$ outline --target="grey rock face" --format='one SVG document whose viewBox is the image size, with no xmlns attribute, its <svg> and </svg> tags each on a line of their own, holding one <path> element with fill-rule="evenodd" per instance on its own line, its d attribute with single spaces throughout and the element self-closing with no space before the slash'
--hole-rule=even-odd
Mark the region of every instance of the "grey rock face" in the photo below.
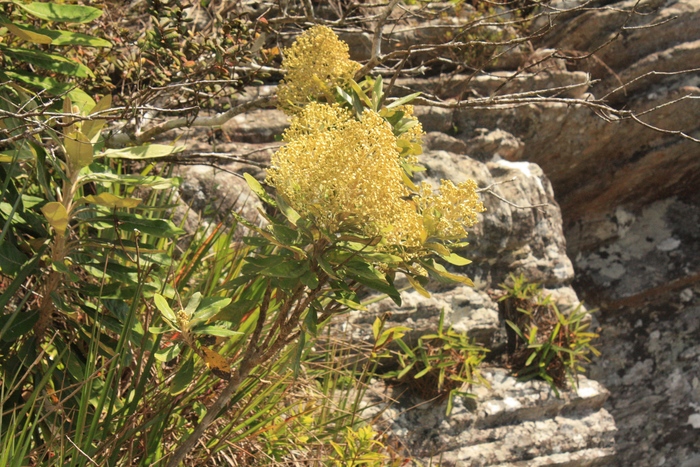
<svg viewBox="0 0 700 467">
<path fill-rule="evenodd" d="M 599 383 L 580 377 L 578 389 L 564 394 L 561 398 L 555 396 L 547 384 L 541 381 L 518 382 L 501 369 L 487 369 L 483 374 L 491 387 L 480 386 L 472 390 L 477 397 L 477 402 L 456 398 L 452 414 L 445 415 L 443 404 L 437 406 L 425 403 L 412 397 L 400 394 L 400 388 L 389 388 L 389 396 L 400 399 L 400 405 L 387 406 L 380 392 L 373 393 L 373 411 L 382 412 L 380 423 L 401 439 L 426 464 L 439 462 L 442 466 L 452 466 L 599 465 L 610 459 L 614 451 L 615 424 L 609 413 L 601 408 L 609 394 Z M 414 410 L 402 410 L 414 405 Z"/>
</svg>

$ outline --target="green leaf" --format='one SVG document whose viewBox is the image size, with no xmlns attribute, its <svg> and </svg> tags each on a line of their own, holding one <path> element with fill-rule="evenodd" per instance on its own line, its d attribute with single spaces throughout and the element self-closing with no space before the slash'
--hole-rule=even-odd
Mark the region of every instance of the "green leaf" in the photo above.
<svg viewBox="0 0 700 467">
<path fill-rule="evenodd" d="M 177 344 L 158 350 L 154 355 L 155 359 L 162 362 L 168 362 L 172 360 L 179 355 L 182 349 L 182 344 L 178 342 Z"/>
<path fill-rule="evenodd" d="M 205 322 L 218 313 L 232 302 L 232 299 L 223 297 L 206 297 L 201 300 L 197 310 L 194 314 L 191 321 L 192 326 Z"/>
<path fill-rule="evenodd" d="M 164 157 L 181 152 L 184 148 L 184 146 L 176 146 L 157 144 L 149 144 L 147 145 L 117 149 L 109 149 L 97 155 L 99 157 L 117 158 L 138 160 Z"/>
<path fill-rule="evenodd" d="M 171 395 L 176 395 L 185 391 L 192 381 L 194 374 L 194 362 L 193 355 L 190 354 L 189 356 L 181 366 L 172 381 L 169 391 Z"/>
<path fill-rule="evenodd" d="M 14 70 L 16 71 L 4 71 L 5 75 L 14 80 L 40 90 L 44 90 L 50 94 L 56 96 L 67 94 L 70 100 L 81 108 L 85 106 L 94 106 L 95 102 L 88 94 L 78 88 L 73 84 L 69 83 L 62 83 L 53 78 L 39 76 L 32 73 Z"/>
<path fill-rule="evenodd" d="M 252 191 L 263 201 L 273 206 L 276 206 L 276 201 L 269 195 L 258 181 L 251 174 L 245 173 L 243 175 L 245 180 Z"/>
<path fill-rule="evenodd" d="M 310 335 L 314 336 L 317 334 L 318 324 L 318 313 L 315 306 L 311 305 L 308 309 L 306 314 L 304 318 L 304 324 L 306 328 Z"/>
<path fill-rule="evenodd" d="M 38 309 L 27 312 L 21 312 L 17 311 L 11 314 L 4 315 L 0 316 L 0 331 L 4 330 L 1 336 L 3 342 L 11 342 L 15 341 L 25 334 L 31 331 L 39 316 Z M 6 325 L 8 329 L 4 329 Z"/>
<path fill-rule="evenodd" d="M 362 305 L 352 300 L 346 298 L 338 297 L 333 297 L 333 301 L 334 300 L 339 303 L 346 306 L 351 309 L 365 311 L 366 309 L 367 308 Z"/>
<path fill-rule="evenodd" d="M 317 259 L 317 263 L 321 268 L 330 278 L 334 279 L 338 279 L 337 275 L 331 264 L 326 261 L 321 255 Z"/>
<path fill-rule="evenodd" d="M 400 106 L 406 104 L 410 102 L 422 94 L 419 92 L 417 92 L 400 98 L 395 100 L 386 106 L 387 109 L 389 109 Z"/>
<path fill-rule="evenodd" d="M 310 270 L 301 275 L 300 280 L 305 286 L 311 290 L 315 290 L 318 286 L 319 282 L 318 278 L 316 274 Z"/>
<path fill-rule="evenodd" d="M 94 75 L 90 69 L 83 64 L 67 58 L 61 55 L 53 54 L 35 50 L 13 48 L 4 46 L 0 46 L 0 51 L 13 59 L 30 64 L 42 69 L 62 74 L 81 78 L 94 77 Z"/>
<path fill-rule="evenodd" d="M 413 288 L 421 295 L 427 298 L 431 297 L 430 293 L 413 277 L 409 274 L 404 275 L 408 281 Z"/>
<path fill-rule="evenodd" d="M 227 329 L 220 326 L 210 325 L 203 326 L 199 326 L 191 330 L 193 333 L 223 337 L 228 337 L 240 335 L 244 334 L 243 332 Z"/>
<path fill-rule="evenodd" d="M 360 99 L 363 104 L 370 108 L 372 107 L 372 103 L 366 94 L 361 88 L 358 83 L 353 80 L 350 80 L 350 85 L 356 96 Z"/>
<path fill-rule="evenodd" d="M 448 272 L 442 265 L 434 261 L 423 261 L 421 264 L 427 269 L 432 272 L 437 276 L 436 279 L 443 279 L 442 282 L 453 283 L 462 283 L 469 286 L 473 286 L 473 282 L 468 278 L 464 276 L 459 275 Z"/>
<path fill-rule="evenodd" d="M 397 379 L 402 379 L 414 366 L 416 362 L 413 362 L 408 365 L 402 370 L 397 374 Z"/>
<path fill-rule="evenodd" d="M 71 282 L 80 282 L 80 277 L 75 274 L 63 261 L 52 261 L 51 263 L 52 269 L 63 274 L 67 275 Z"/>
<path fill-rule="evenodd" d="M 175 313 L 170 307 L 166 300 L 162 295 L 158 294 L 154 294 L 154 302 L 157 308 L 161 313 L 165 319 L 175 326 L 177 325 L 177 318 Z"/>
<path fill-rule="evenodd" d="M 412 358 L 415 358 L 415 354 L 412 349 L 410 349 L 406 343 L 401 339 L 397 339 L 396 341 L 397 345 L 401 348 L 403 352 Z"/>
<path fill-rule="evenodd" d="M 374 83 L 372 97 L 371 102 L 372 100 L 372 108 L 375 112 L 379 112 L 379 106 L 383 99 L 383 81 L 381 75 L 378 75 Z"/>
<path fill-rule="evenodd" d="M 90 141 L 94 143 L 100 132 L 106 123 L 106 120 L 102 119 L 96 119 L 92 120 L 89 120 L 82 123 L 81 131 Z M 90 112 L 90 115 L 107 110 L 111 107 L 112 97 L 109 93 L 101 98 L 98 103 L 94 106 Z"/>
<path fill-rule="evenodd" d="M 352 279 L 376 291 L 387 294 L 397 305 L 401 305 L 401 299 L 400 294 L 396 288 L 391 285 L 375 270 L 365 263 L 356 261 L 352 261 L 343 266 L 343 270 L 348 278 Z"/>
<path fill-rule="evenodd" d="M 38 44 L 49 44 L 57 46 L 76 45 L 91 47 L 111 47 L 112 43 L 104 39 L 85 34 L 67 31 L 43 29 L 17 23 L 11 24 L 4 24 L 14 34 L 22 39 Z"/>
<path fill-rule="evenodd" d="M 68 223 L 68 214 L 64 206 L 58 202 L 49 202 L 40 209 L 47 219 L 49 223 L 54 229 L 58 236 L 64 236 Z"/>
<path fill-rule="evenodd" d="M 96 8 L 78 5 L 71 5 L 41 2 L 34 2 L 26 3 L 21 0 L 14 0 L 14 3 L 31 15 L 37 18 L 49 21 L 76 23 L 85 23 L 93 20 L 101 16 L 102 11 Z"/>
<path fill-rule="evenodd" d="M 440 254 L 441 258 L 451 264 L 458 266 L 462 266 L 470 264 L 472 261 L 469 260 L 461 256 L 454 253 L 448 255 L 444 255 Z"/>
<path fill-rule="evenodd" d="M 146 187 L 156 190 L 161 190 L 179 186 L 181 181 L 179 178 L 166 178 L 155 176 L 129 175 L 123 175 L 108 173 L 90 173 L 80 177 L 79 182 L 83 184 L 91 182 L 104 183 L 115 183 L 123 185 Z"/>
<path fill-rule="evenodd" d="M 9 31 L 20 39 L 36 44 L 52 44 L 52 38 L 47 35 L 40 33 L 33 28 L 30 28 L 22 25 L 11 23 L 0 23 L 9 30 Z"/>
<path fill-rule="evenodd" d="M 8 276 L 15 276 L 20 270 L 22 266 L 27 260 L 27 256 L 18 249 L 12 242 L 5 240 L 0 245 L 0 272 Z"/>
<path fill-rule="evenodd" d="M 115 218 L 119 221 L 119 226 L 120 230 L 131 232 L 137 230 L 141 233 L 164 238 L 175 238 L 183 234 L 184 230 L 174 225 L 172 221 L 165 219 L 149 219 L 136 214 L 121 212 L 116 212 L 111 216 L 101 217 L 94 219 L 99 221 L 114 222 Z"/>
<path fill-rule="evenodd" d="M 276 224 L 272 226 L 272 231 L 276 239 L 283 244 L 291 246 L 298 242 L 299 237 L 299 233 L 295 230 L 284 225 Z"/>
<path fill-rule="evenodd" d="M 292 357 L 292 361 L 290 366 L 293 372 L 294 378 L 297 378 L 299 374 L 303 352 L 306 344 L 306 333 L 301 330 L 296 349 Z"/>
<path fill-rule="evenodd" d="M 89 139 L 84 134 L 76 132 L 67 134 L 63 139 L 63 143 L 66 153 L 66 157 L 69 164 L 76 170 L 78 170 L 91 164 L 93 160 L 93 146 Z"/>
<path fill-rule="evenodd" d="M 376 317 L 373 323 L 372 327 L 373 337 L 376 342 L 378 338 L 381 331 L 382 325 L 383 324 L 382 320 L 378 317 Z"/>
<path fill-rule="evenodd" d="M 203 295 L 199 292 L 195 292 L 190 298 L 188 302 L 183 311 L 187 314 L 188 318 L 192 318 L 200 303 Z"/>
<path fill-rule="evenodd" d="M 4 152 L 0 152 L 0 163 L 10 163 L 13 161 L 27 161 L 36 159 L 37 155 L 31 146 L 26 145 L 22 145 L 21 147 L 11 150 Z"/>
<path fill-rule="evenodd" d="M 117 208 L 134 208 L 140 205 L 142 201 L 140 198 L 127 198 L 116 196 L 110 193 L 105 192 L 98 195 L 90 195 L 79 199 L 78 202 L 91 203 L 107 207 L 112 209 Z"/>
<path fill-rule="evenodd" d="M 276 201 L 277 199 L 277 204 L 280 210 L 283 214 L 289 221 L 291 224 L 296 226 L 298 221 L 301 217 L 292 207 L 288 205 L 286 201 L 281 196 L 277 196 Z"/>
</svg>

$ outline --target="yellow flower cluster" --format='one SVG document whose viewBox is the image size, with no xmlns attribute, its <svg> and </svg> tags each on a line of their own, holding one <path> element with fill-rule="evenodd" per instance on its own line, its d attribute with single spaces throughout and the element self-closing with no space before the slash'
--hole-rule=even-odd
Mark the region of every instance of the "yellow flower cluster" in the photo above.
<svg viewBox="0 0 700 467">
<path fill-rule="evenodd" d="M 366 109 L 359 121 L 350 112 L 337 105 L 310 103 L 297 115 L 292 118 L 291 127 L 282 135 L 287 144 L 272 157 L 272 167 L 268 172 L 268 181 L 302 216 L 313 217 L 318 225 L 332 233 L 342 230 L 355 230 L 371 237 L 381 237 L 384 243 L 392 245 L 419 246 L 421 242 L 422 223 L 413 203 L 404 199 L 410 194 L 402 178 L 402 170 L 399 163 L 399 151 L 390 125 L 375 112 Z"/>
<path fill-rule="evenodd" d="M 313 218 L 318 226 L 332 233 L 350 230 L 359 231 L 370 237 L 380 237 L 385 248 L 397 247 L 418 251 L 429 237 L 438 237 L 444 239 L 465 238 L 465 227 L 476 223 L 476 214 L 484 209 L 476 194 L 476 184 L 471 181 L 456 185 L 443 180 L 439 194 L 435 194 L 429 184 L 423 182 L 418 193 L 412 195 L 405 183 L 397 139 L 388 123 L 376 113 L 366 109 L 359 120 L 349 111 L 337 105 L 310 103 L 292 118 L 291 126 L 283 135 L 286 144 L 274 154 L 267 181 L 303 216 Z"/>
<path fill-rule="evenodd" d="M 478 198 L 476 183 L 472 179 L 455 185 L 450 180 L 442 180 L 438 196 L 434 193 L 431 185 L 425 181 L 421 183 L 417 200 L 418 207 L 423 216 L 423 223 L 429 237 L 457 240 L 466 237 L 467 233 L 465 228 L 474 225 L 477 221 L 477 214 L 484 211 L 483 205 Z"/>
<path fill-rule="evenodd" d="M 328 96 L 330 102 L 337 85 L 343 86 L 353 78 L 355 72 L 360 68 L 360 64 L 349 59 L 349 49 L 347 44 L 339 39 L 335 33 L 329 28 L 324 26 L 314 26 L 300 36 L 291 47 L 285 50 L 285 56 L 282 66 L 286 73 L 284 80 L 279 86 L 277 91 L 279 106 L 282 110 L 289 114 L 297 113 L 304 104 Z"/>
</svg>

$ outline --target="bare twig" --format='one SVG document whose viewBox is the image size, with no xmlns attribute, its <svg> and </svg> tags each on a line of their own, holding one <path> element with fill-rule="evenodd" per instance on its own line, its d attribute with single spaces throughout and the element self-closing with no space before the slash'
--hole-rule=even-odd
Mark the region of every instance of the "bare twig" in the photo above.
<svg viewBox="0 0 700 467">
<path fill-rule="evenodd" d="M 239 105 L 227 111 L 211 117 L 199 117 L 192 119 L 185 117 L 178 118 L 166 121 L 147 130 L 137 135 L 131 135 L 124 133 L 120 133 L 109 135 L 107 139 L 107 143 L 109 147 L 121 147 L 131 144 L 143 144 L 162 134 L 175 129 L 189 127 L 214 127 L 222 125 L 238 115 L 246 112 L 252 109 L 266 107 L 272 105 L 276 100 L 276 96 L 267 96 L 249 101 Z"/>
</svg>

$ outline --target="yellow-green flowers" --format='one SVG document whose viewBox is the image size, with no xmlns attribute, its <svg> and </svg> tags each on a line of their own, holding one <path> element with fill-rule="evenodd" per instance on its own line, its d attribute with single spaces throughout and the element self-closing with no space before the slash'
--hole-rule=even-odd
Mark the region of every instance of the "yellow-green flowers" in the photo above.
<svg viewBox="0 0 700 467">
<path fill-rule="evenodd" d="M 282 135 L 286 144 L 273 156 L 272 167 L 268 172 L 268 183 L 272 184 L 291 206 L 303 216 L 313 218 L 318 226 L 332 233 L 347 230 L 360 231 L 371 237 L 382 237 L 386 243 L 418 246 L 421 242 L 422 223 L 416 214 L 415 203 L 402 199 L 410 194 L 403 182 L 396 139 L 389 124 L 372 110 L 366 110 L 359 121 L 350 112 L 336 105 L 310 103 L 297 115 L 292 118 L 291 127 Z"/>
<path fill-rule="evenodd" d="M 277 92 L 279 107 L 288 114 L 297 113 L 304 104 L 324 98 L 330 102 L 334 102 L 333 95 L 336 86 L 344 86 L 352 79 L 355 72 L 360 68 L 360 64 L 349 59 L 349 46 L 339 39 L 330 28 L 323 26 L 314 26 L 299 37 L 292 46 L 285 50 L 285 56 L 282 66 L 286 73 L 284 80 L 280 85 Z"/>
<path fill-rule="evenodd" d="M 428 239 L 456 240 L 466 237 L 465 228 L 475 223 L 477 213 L 483 210 L 476 193 L 476 184 L 470 180 L 456 186 L 451 182 L 443 180 L 439 193 L 435 193 L 428 183 L 422 183 L 417 193 L 412 193 L 406 183 L 406 176 L 403 171 L 401 152 L 390 124 L 372 110 L 366 109 L 358 120 L 350 111 L 336 105 L 310 103 L 292 118 L 291 126 L 282 136 L 286 143 L 273 157 L 267 180 L 289 204 L 303 216 L 314 220 L 318 226 L 331 233 L 354 231 L 380 239 L 385 249 L 400 247 L 404 252 L 419 251 Z"/>
</svg>

